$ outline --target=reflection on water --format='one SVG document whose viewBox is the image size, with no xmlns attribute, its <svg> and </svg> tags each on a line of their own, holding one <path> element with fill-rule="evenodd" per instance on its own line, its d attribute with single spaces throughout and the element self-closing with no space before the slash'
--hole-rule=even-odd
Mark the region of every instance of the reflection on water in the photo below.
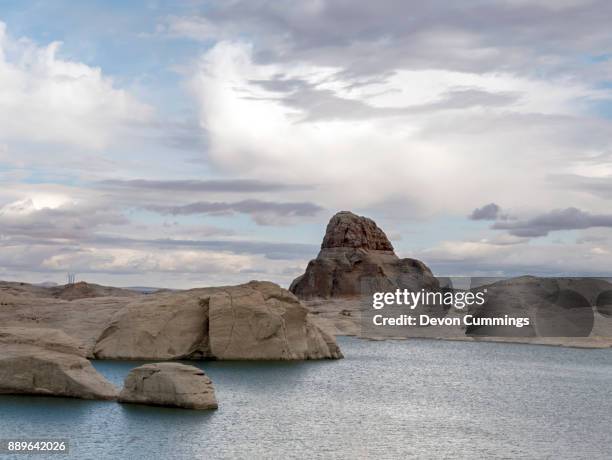
<svg viewBox="0 0 612 460">
<path fill-rule="evenodd" d="M 428 341 L 424 340 L 371 342 L 348 338 L 339 340 L 346 359 L 338 361 L 284 362 L 203 362 L 198 364 L 213 378 L 220 407 L 218 411 L 206 412 L 59 398 L 0 396 L 1 415 L 0 437 L 61 437 L 71 439 L 71 457 L 80 459 L 123 458 L 341 458 L 467 457 L 474 458 L 516 457 L 521 458 L 609 458 L 612 451 L 612 350 L 584 350 L 505 344 Z M 120 385 L 127 372 L 141 362 L 95 362 L 95 366 L 115 384 Z"/>
</svg>

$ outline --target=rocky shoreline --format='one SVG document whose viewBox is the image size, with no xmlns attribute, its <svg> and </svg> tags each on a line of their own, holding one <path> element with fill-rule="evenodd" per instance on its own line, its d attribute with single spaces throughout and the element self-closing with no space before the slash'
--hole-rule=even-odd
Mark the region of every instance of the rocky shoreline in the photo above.
<svg viewBox="0 0 612 460">
<path fill-rule="evenodd" d="M 62 287 L 44 288 L 23 283 L 0 283 L 0 382 L 0 394 L 36 394 L 110 400 L 201 409 L 214 408 L 212 382 L 197 368 L 186 369 L 184 365 L 158 363 L 152 373 L 150 368 L 133 370 L 120 397 L 118 390 L 93 368 L 88 359 L 107 359 L 163 361 L 181 360 L 281 360 L 338 359 L 343 356 L 334 338 L 315 324 L 308 310 L 293 294 L 273 283 L 253 281 L 244 285 L 138 294 L 125 290 L 81 283 Z M 137 384 L 138 375 L 148 382 L 145 386 Z M 156 377 L 152 380 L 141 376 L 147 373 Z"/>
<path fill-rule="evenodd" d="M 506 343 L 565 347 L 572 348 L 595 349 L 612 348 L 612 320 L 602 315 L 595 313 L 595 322 L 592 335 L 588 337 L 513 337 L 491 336 L 474 336 L 466 335 L 466 327 L 452 326 L 442 326 L 414 327 L 403 330 L 401 334 L 395 335 L 387 334 L 383 335 L 369 333 L 362 328 L 362 312 L 364 307 L 363 302 L 358 299 L 317 299 L 304 302 L 314 315 L 314 321 L 330 335 L 354 337 L 366 340 L 378 341 L 383 340 L 409 340 L 414 339 Z M 454 313 L 448 313 L 452 317 Z"/>
<path fill-rule="evenodd" d="M 341 211 L 330 220 L 319 254 L 287 290 L 271 282 L 253 281 L 242 285 L 203 288 L 180 291 L 161 290 L 146 294 L 81 282 L 64 286 L 44 287 L 21 283 L 0 282 L 0 393 L 50 395 L 212 410 L 218 406 L 211 381 L 200 369 L 168 361 L 187 360 L 306 360 L 343 358 L 334 336 L 347 335 L 373 340 L 419 338 L 470 341 L 484 341 L 594 348 L 612 347 L 612 284 L 604 280 L 590 279 L 519 277 L 472 288 L 488 290 L 486 304 L 464 310 L 444 306 L 423 310 L 441 318 L 461 318 L 467 315 L 485 319 L 496 315 L 527 318 L 528 326 L 518 332 L 505 326 L 434 326 L 379 330 L 366 327 L 372 294 L 400 289 L 456 292 L 447 279 L 438 279 L 423 262 L 408 258 L 400 259 L 382 230 L 370 219 Z M 94 369 L 89 359 L 164 361 L 132 369 L 121 392 Z"/>
</svg>

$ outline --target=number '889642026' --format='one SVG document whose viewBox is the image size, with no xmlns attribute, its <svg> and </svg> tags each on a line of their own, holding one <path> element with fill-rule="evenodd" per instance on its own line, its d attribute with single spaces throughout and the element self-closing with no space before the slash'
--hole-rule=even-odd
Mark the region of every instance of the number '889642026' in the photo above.
<svg viewBox="0 0 612 460">
<path fill-rule="evenodd" d="M 68 451 L 68 442 L 65 440 L 5 440 L 0 444 L 4 448 L 0 451 L 16 453 L 21 452 L 27 453 L 44 452 L 50 453 L 52 452 L 63 453 Z"/>
</svg>

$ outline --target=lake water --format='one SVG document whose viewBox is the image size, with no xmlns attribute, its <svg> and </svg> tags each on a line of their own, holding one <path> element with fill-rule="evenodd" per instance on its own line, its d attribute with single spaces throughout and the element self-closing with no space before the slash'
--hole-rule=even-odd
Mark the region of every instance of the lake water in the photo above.
<svg viewBox="0 0 612 460">
<path fill-rule="evenodd" d="M 585 350 L 511 344 L 453 342 L 422 340 L 376 342 L 340 338 L 345 360 L 300 362 L 200 362 L 214 382 L 220 407 L 218 411 L 204 412 L 59 398 L 0 396 L 0 437 L 54 437 L 70 439 L 71 458 L 85 459 L 290 458 L 529 458 L 612 459 L 612 350 Z M 118 386 L 136 362 L 96 362 L 95 367 Z"/>
</svg>

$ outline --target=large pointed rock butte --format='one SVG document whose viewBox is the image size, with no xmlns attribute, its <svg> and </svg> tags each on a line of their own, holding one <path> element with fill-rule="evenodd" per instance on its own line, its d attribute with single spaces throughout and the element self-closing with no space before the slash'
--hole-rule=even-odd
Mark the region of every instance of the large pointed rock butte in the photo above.
<svg viewBox="0 0 612 460">
<path fill-rule="evenodd" d="M 371 219 L 346 211 L 341 211 L 333 216 L 327 226 L 326 232 L 317 258 L 310 261 L 304 274 L 294 280 L 289 290 L 301 299 L 326 298 L 340 298 L 364 296 L 380 291 L 391 291 L 399 288 L 413 290 L 438 288 L 439 283 L 427 266 L 419 260 L 408 258 L 401 259 L 395 254 L 393 246 L 383 231 Z"/>
</svg>

